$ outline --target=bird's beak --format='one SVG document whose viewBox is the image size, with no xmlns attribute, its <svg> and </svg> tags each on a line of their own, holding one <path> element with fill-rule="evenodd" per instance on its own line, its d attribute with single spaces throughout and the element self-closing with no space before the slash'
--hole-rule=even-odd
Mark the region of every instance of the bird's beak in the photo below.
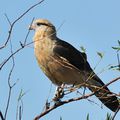
<svg viewBox="0 0 120 120">
<path fill-rule="evenodd" d="M 29 28 L 29 30 L 35 30 L 35 26 L 34 25 L 30 25 Z"/>
</svg>

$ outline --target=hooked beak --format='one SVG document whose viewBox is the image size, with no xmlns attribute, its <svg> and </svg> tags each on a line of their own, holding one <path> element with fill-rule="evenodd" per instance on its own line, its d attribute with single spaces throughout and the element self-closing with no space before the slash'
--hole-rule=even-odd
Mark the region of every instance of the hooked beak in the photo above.
<svg viewBox="0 0 120 120">
<path fill-rule="evenodd" d="M 30 25 L 29 28 L 29 30 L 35 30 L 35 26 L 34 25 Z"/>
</svg>

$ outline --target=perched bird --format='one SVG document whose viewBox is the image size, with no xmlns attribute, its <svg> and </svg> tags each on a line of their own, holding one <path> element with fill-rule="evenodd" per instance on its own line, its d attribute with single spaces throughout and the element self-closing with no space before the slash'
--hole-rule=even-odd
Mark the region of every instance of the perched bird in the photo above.
<svg viewBox="0 0 120 120">
<path fill-rule="evenodd" d="M 105 85 L 101 80 L 94 72 L 87 61 L 87 59 L 86 54 L 79 51 L 74 47 L 70 44 L 58 38 L 56 34 L 57 34 L 55 26 L 52 23 L 45 19 L 38 19 L 34 21 L 30 27 L 31 30 L 35 30 L 34 41 L 34 47 L 35 53 L 38 63 L 40 67 L 46 75 L 52 82 L 58 86 L 60 86 L 63 84 L 74 85 L 79 86 L 81 85 L 86 86 L 93 92 L 95 92 L 95 94 L 101 102 L 111 110 L 114 112 L 116 111 L 119 105 L 119 103 L 116 96 L 113 96 L 113 95 L 109 90 L 107 87 L 104 87 L 103 86 Z M 104 88 L 100 89 L 102 87 L 103 87 Z"/>
</svg>

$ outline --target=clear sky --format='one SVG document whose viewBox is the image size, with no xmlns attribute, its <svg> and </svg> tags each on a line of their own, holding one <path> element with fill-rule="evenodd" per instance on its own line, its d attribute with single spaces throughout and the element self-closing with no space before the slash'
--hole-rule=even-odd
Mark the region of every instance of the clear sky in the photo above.
<svg viewBox="0 0 120 120">
<path fill-rule="evenodd" d="M 116 71 L 106 69 L 109 64 L 117 65 L 116 52 L 110 47 L 117 45 L 117 42 L 120 38 L 120 1 L 118 0 L 71 0 L 45 0 L 42 4 L 33 9 L 27 14 L 15 25 L 14 32 L 11 38 L 14 50 L 16 50 L 20 45 L 19 41 L 24 41 L 29 25 L 33 17 L 38 18 L 44 18 L 49 20 L 58 28 L 64 21 L 64 23 L 58 31 L 58 37 L 70 43 L 78 49 L 80 49 L 80 45 L 85 47 L 89 63 L 93 69 L 98 62 L 100 58 L 98 57 L 97 52 L 103 52 L 104 56 L 102 60 L 96 68 L 95 72 L 98 73 L 105 68 L 105 71 L 97 75 L 106 83 L 107 83 L 114 78 L 118 77 L 120 73 Z M 18 79 L 20 80 L 13 89 L 11 99 L 8 115 L 8 120 L 15 120 L 17 99 L 22 88 L 22 90 L 27 94 L 22 98 L 24 106 L 23 111 L 23 120 L 33 120 L 34 116 L 41 112 L 43 108 L 51 87 L 51 83 L 45 75 L 40 70 L 34 55 L 34 50 L 32 45 L 23 50 L 15 56 L 15 68 L 12 76 L 11 83 L 13 83 Z M 101 104 L 96 97 L 89 98 L 99 104 L 97 105 L 86 100 L 83 100 L 69 104 L 63 106 L 53 111 L 40 120 L 59 120 L 61 116 L 65 120 L 72 120 L 74 119 L 85 120 L 88 113 L 90 114 L 90 120 L 104 120 L 107 112 L 114 114 L 104 106 L 101 110 Z M 32 5 L 39 1 L 37 0 L 33 0 L 25 1 L 21 0 L 13 1 L 4 0 L 0 2 L 0 46 L 5 41 L 8 31 L 9 25 L 4 15 L 6 13 L 12 23 L 13 19 L 14 20 Z M 11 62 L 8 62 L 0 73 L 0 109 L 4 112 L 6 105 L 6 100 L 8 93 L 7 77 L 9 70 L 8 68 L 11 66 Z M 0 50 L 0 61 L 9 56 L 10 52 L 9 47 L 4 50 Z M 113 92 L 120 93 L 120 83 L 119 81 L 109 86 L 109 87 Z M 35 33 L 31 32 L 28 38 L 27 42 L 31 42 L 34 34 Z M 53 96 L 55 87 L 56 86 L 52 85 L 52 90 L 50 94 Z M 120 113 L 116 116 L 116 120 L 120 120 Z"/>
</svg>

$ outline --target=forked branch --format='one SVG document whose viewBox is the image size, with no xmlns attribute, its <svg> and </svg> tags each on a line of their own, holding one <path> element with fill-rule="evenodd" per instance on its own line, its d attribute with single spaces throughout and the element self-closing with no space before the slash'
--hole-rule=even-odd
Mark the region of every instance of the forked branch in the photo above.
<svg viewBox="0 0 120 120">
<path fill-rule="evenodd" d="M 10 24 L 10 26 L 7 38 L 5 41 L 5 42 L 1 47 L 0 45 L 0 49 L 1 49 L 5 48 L 9 41 L 10 40 L 13 29 L 16 23 L 22 18 L 32 9 L 42 3 L 44 0 L 42 0 L 37 3 L 28 8 L 27 10 L 16 19 L 11 23 L 6 14 L 5 15 Z"/>
</svg>

